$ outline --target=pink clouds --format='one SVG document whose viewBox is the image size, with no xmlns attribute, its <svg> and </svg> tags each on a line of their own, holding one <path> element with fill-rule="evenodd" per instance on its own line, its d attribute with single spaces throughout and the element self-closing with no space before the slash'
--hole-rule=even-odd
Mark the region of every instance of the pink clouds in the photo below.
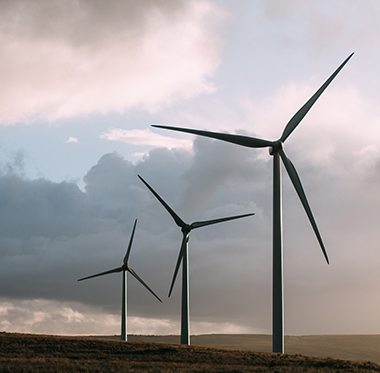
<svg viewBox="0 0 380 373">
<path fill-rule="evenodd" d="M 139 130 L 125 130 L 117 128 L 112 128 L 108 130 L 108 132 L 101 133 L 100 138 L 110 141 L 117 141 L 135 145 L 146 145 L 154 147 L 166 147 L 170 149 L 176 147 L 192 148 L 192 141 L 185 139 L 176 139 L 172 137 L 162 135 L 154 133 L 149 129 Z"/>
<path fill-rule="evenodd" d="M 96 3 L 70 0 L 64 3 L 56 2 L 50 7 L 43 1 L 34 2 L 32 10 L 24 0 L 20 0 L 4 8 L 4 20 L 0 34 L 0 44 L 4 53 L 2 63 L 3 78 L 0 90 L 0 124 L 12 124 L 23 121 L 30 123 L 38 119 L 53 121 L 94 112 L 103 113 L 110 111 L 122 112 L 137 105 L 152 112 L 179 99 L 188 99 L 203 93 L 211 93 L 214 89 L 212 83 L 207 80 L 215 71 L 219 63 L 222 43 L 217 31 L 218 26 L 224 23 L 227 17 L 216 5 L 195 0 L 188 2 L 145 2 L 144 6 L 134 7 L 133 1 L 114 1 L 101 11 Z"/>
</svg>

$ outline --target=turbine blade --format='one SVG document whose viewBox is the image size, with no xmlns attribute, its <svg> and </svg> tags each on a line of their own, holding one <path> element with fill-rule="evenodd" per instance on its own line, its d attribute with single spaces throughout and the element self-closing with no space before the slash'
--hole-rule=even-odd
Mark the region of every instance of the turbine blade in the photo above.
<svg viewBox="0 0 380 373">
<path fill-rule="evenodd" d="M 152 125 L 152 127 L 162 128 L 176 131 L 189 133 L 198 135 L 213 138 L 247 147 L 255 148 L 268 147 L 273 145 L 273 142 L 265 140 L 247 136 L 237 135 L 225 133 L 212 132 L 208 131 L 199 130 L 183 128 L 175 127 L 160 125 Z"/>
<path fill-rule="evenodd" d="M 132 232 L 129 243 L 126 255 L 125 256 L 123 262 L 124 264 L 128 264 L 131 250 L 133 240 L 136 227 L 137 221 L 137 219 L 135 219 L 135 221 Z"/>
<path fill-rule="evenodd" d="M 170 297 L 175 283 L 181 261 L 184 255 L 184 253 L 188 236 L 189 235 L 185 234 L 184 233 L 178 258 L 173 277 L 172 282 L 170 288 L 168 297 Z"/>
<path fill-rule="evenodd" d="M 205 226 L 223 222 L 236 219 L 242 218 L 250 216 L 255 215 L 254 213 L 251 213 L 247 214 L 228 217 L 217 219 L 212 220 L 195 222 L 190 225 L 191 229 L 193 229 Z"/>
<path fill-rule="evenodd" d="M 123 269 L 123 267 L 118 267 L 120 268 L 117 268 L 107 271 L 93 275 L 79 279 L 77 280 L 80 281 L 88 279 L 95 277 L 102 276 L 107 274 L 121 272 Z"/>
<path fill-rule="evenodd" d="M 335 71 L 318 90 L 299 110 L 290 120 L 286 126 L 280 139 L 283 143 L 294 130 L 305 116 L 324 91 L 337 75 L 349 60 L 354 53 L 352 53 Z"/>
<path fill-rule="evenodd" d="M 140 179 L 154 195 L 160 202 L 165 208 L 173 218 L 177 225 L 182 228 L 182 227 L 186 225 L 186 223 L 170 208 L 167 204 L 154 190 L 139 174 L 138 176 Z"/>
<path fill-rule="evenodd" d="M 311 224 L 313 229 L 321 248 L 325 258 L 329 265 L 329 260 L 320 234 L 315 221 L 311 210 L 304 191 L 299 177 L 294 166 L 283 150 L 280 150 L 280 155 L 290 178 L 303 206 Z"/>
<path fill-rule="evenodd" d="M 130 274 L 136 278 L 147 290 L 151 293 L 162 303 L 162 301 L 153 291 L 137 274 L 134 270 L 128 267 L 127 270 Z"/>
</svg>

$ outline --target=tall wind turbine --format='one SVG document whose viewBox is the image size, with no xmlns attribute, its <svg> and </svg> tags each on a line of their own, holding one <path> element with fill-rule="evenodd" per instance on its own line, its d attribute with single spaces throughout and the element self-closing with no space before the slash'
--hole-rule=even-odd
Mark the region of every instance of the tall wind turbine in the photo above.
<svg viewBox="0 0 380 373">
<path fill-rule="evenodd" d="M 305 116 L 320 96 L 352 56 L 353 52 L 335 71 L 317 91 L 299 110 L 290 120 L 287 124 L 280 138 L 276 141 L 271 141 L 245 136 L 236 135 L 225 133 L 219 133 L 192 129 L 158 125 L 152 125 L 155 127 L 189 133 L 217 139 L 246 147 L 257 148 L 269 147 L 269 151 L 273 158 L 273 306 L 273 352 L 284 353 L 284 315 L 283 292 L 283 276 L 282 217 L 281 186 L 280 157 L 305 210 L 314 231 L 327 263 L 329 263 L 328 257 L 322 240 L 308 202 L 299 177 L 294 166 L 290 160 L 286 155 L 283 148 L 283 144 Z"/>
<path fill-rule="evenodd" d="M 170 297 L 172 292 L 179 268 L 182 260 L 182 291 L 181 314 L 181 344 L 190 345 L 190 333 L 189 310 L 189 281 L 188 246 L 189 234 L 191 230 L 209 225 L 250 216 L 254 215 L 254 213 L 228 217 L 211 220 L 195 222 L 189 225 L 182 220 L 166 203 L 146 181 L 139 175 L 138 176 L 141 180 L 154 195 L 169 213 L 171 215 L 175 222 L 181 229 L 183 236 L 179 254 L 173 277 L 168 296 Z"/>
<path fill-rule="evenodd" d="M 136 218 L 133 228 L 127 251 L 123 261 L 123 266 L 116 268 L 100 273 L 79 279 L 78 281 L 89 279 L 95 277 L 106 275 L 112 273 L 117 273 L 122 272 L 122 307 L 121 330 L 121 340 L 127 341 L 127 271 L 134 277 L 151 293 L 161 302 L 161 300 L 151 289 L 137 274 L 129 265 L 129 259 L 133 240 L 137 222 Z"/>
</svg>

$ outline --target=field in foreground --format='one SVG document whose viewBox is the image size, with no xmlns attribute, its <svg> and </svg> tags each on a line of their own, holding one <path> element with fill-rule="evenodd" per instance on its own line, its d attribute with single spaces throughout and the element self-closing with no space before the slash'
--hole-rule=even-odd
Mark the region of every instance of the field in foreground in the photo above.
<svg viewBox="0 0 380 373">
<path fill-rule="evenodd" d="M 374 363 L 303 356 L 299 355 L 277 354 L 262 352 L 194 346 L 183 346 L 165 343 L 145 342 L 125 342 L 95 338 L 81 337 L 68 337 L 9 333 L 0 333 L 0 372 L 157 372 L 327 372 L 380 372 L 380 365 Z"/>
</svg>

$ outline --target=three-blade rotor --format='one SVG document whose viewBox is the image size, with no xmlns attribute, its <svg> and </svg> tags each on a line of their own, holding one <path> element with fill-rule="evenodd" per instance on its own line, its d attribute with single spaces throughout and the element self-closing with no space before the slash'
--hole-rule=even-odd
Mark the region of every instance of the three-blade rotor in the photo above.
<svg viewBox="0 0 380 373">
<path fill-rule="evenodd" d="M 119 267 L 103 272 L 89 276 L 79 279 L 78 280 L 78 281 L 82 281 L 88 279 L 105 275 L 112 273 L 116 273 L 124 271 L 128 272 L 134 277 L 153 295 L 162 303 L 162 301 L 153 291 L 137 274 L 133 269 L 129 267 L 129 259 L 133 241 L 134 236 L 137 222 L 137 218 L 135 220 L 131 236 L 125 257 L 124 256 L 123 265 Z"/>
<path fill-rule="evenodd" d="M 353 53 L 346 58 L 346 59 L 334 72 L 315 93 L 297 112 L 290 120 L 287 124 L 279 140 L 275 141 L 271 141 L 245 136 L 192 129 L 160 125 L 151 125 L 154 127 L 166 129 L 193 134 L 220 140 L 251 148 L 271 147 L 272 153 L 277 152 L 279 153 L 289 176 L 305 210 L 326 260 L 329 264 L 329 260 L 321 236 L 319 232 L 304 191 L 299 177 L 294 166 L 283 150 L 283 144 L 298 125 L 321 95 L 353 55 Z"/>
<path fill-rule="evenodd" d="M 169 297 L 170 297 L 174 286 L 181 262 L 185 253 L 187 243 L 189 238 L 189 234 L 191 230 L 202 227 L 223 222 L 250 216 L 255 215 L 252 213 L 234 216 L 216 219 L 204 221 L 200 221 L 194 222 L 190 225 L 185 223 L 169 206 L 158 194 L 139 174 L 138 176 L 140 179 L 154 195 L 165 208 L 173 218 L 176 223 L 181 229 L 183 236 L 177 261 L 174 273 L 169 292 Z"/>
</svg>

